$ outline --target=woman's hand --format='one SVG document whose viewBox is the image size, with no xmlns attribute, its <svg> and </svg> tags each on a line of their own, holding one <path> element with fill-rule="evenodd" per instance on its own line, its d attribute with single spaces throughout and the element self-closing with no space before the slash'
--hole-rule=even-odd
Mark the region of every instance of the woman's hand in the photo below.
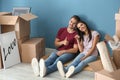
<svg viewBox="0 0 120 80">
<path fill-rule="evenodd" d="M 77 40 L 81 37 L 78 35 L 76 35 L 75 38 Z"/>
<path fill-rule="evenodd" d="M 80 59 L 81 61 L 87 58 L 86 57 L 85 55 L 84 57 L 83 57 Z"/>
</svg>

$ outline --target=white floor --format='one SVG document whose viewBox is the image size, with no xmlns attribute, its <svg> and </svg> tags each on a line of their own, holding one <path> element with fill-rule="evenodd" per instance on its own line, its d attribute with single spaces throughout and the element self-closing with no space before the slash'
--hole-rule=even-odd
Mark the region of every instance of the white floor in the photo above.
<svg viewBox="0 0 120 80">
<path fill-rule="evenodd" d="M 0 80 L 94 80 L 94 72 L 84 71 L 81 72 L 75 75 L 70 78 L 66 79 L 67 78 L 62 78 L 59 74 L 59 72 L 57 71 L 48 75 L 43 78 L 34 76 L 31 65 L 30 64 L 20 63 L 20 64 L 13 66 L 5 70 L 4 69 L 0 69 Z"/>
<path fill-rule="evenodd" d="M 58 71 L 55 72 L 48 75 L 43 78 L 39 77 L 36 77 L 33 72 L 32 68 L 30 64 L 22 63 L 15 65 L 5 70 L 4 69 L 0 69 L 0 80 L 94 80 L 94 72 L 87 71 L 83 71 L 75 75 L 70 78 L 67 79 L 60 76 Z M 48 54 L 50 53 L 55 49 L 46 48 L 46 52 L 44 53 Z"/>
</svg>

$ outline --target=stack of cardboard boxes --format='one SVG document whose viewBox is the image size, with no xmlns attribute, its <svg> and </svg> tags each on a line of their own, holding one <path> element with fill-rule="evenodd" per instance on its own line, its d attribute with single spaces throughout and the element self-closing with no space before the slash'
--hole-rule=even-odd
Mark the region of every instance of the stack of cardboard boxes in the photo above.
<svg viewBox="0 0 120 80">
<path fill-rule="evenodd" d="M 116 49 L 112 51 L 113 53 L 113 60 L 117 68 L 118 69 L 112 72 L 110 72 L 106 70 L 104 70 L 102 63 L 102 61 L 100 60 L 98 60 L 94 62 L 92 62 L 89 64 L 91 68 L 95 71 L 95 80 L 120 80 L 120 49 Z M 119 38 L 120 40 L 120 10 L 119 13 L 115 14 L 116 26 L 116 33 L 115 36 L 116 34 Z M 106 36 L 107 39 L 112 39 L 108 36 Z"/>
<path fill-rule="evenodd" d="M 11 13 L 4 12 L 0 12 L 0 17 L 1 33 L 3 33 L 13 31 L 17 32 L 16 33 L 16 38 L 17 36 L 19 50 L 20 56 L 22 62 L 31 62 L 31 61 L 33 57 L 37 57 L 37 59 L 38 59 L 44 55 L 45 51 L 45 39 L 43 38 L 36 38 L 30 39 L 30 20 L 37 18 L 38 17 L 30 13 L 28 14 L 24 14 L 19 16 L 15 16 L 11 15 Z M 2 64 L 1 61 L 2 63 L 1 58 L 1 53 L 0 56 L 0 67 L 2 67 L 1 64 Z"/>
</svg>

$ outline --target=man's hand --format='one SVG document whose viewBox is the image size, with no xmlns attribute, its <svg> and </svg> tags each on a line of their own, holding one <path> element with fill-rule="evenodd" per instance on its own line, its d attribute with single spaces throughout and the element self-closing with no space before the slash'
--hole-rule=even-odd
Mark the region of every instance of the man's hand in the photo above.
<svg viewBox="0 0 120 80">
<path fill-rule="evenodd" d="M 67 36 L 63 41 L 64 46 L 65 45 L 68 45 L 69 43 L 68 39 L 67 41 Z"/>
<path fill-rule="evenodd" d="M 62 51 L 58 51 L 57 54 L 59 56 L 65 53 L 65 50 L 60 50 Z"/>
</svg>

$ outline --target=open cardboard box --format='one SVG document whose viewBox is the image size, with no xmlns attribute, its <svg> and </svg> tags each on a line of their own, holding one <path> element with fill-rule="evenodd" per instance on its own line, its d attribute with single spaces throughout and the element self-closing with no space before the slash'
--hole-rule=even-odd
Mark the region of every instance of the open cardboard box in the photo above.
<svg viewBox="0 0 120 80">
<path fill-rule="evenodd" d="M 21 46 L 22 42 L 23 42 L 29 39 L 30 33 L 30 22 L 33 18 L 34 19 L 38 17 L 30 13 L 29 14 L 25 14 L 20 16 L 13 16 L 12 13 L 8 12 L 0 12 L 0 29 L 1 29 L 0 33 L 10 32 L 11 31 L 15 31 L 16 32 L 16 36 L 18 40 L 19 43 L 21 43 L 17 46 L 19 46 L 19 50 L 21 53 L 21 48 L 20 50 Z M 0 52 L 0 68 L 2 68 L 2 63 L 1 54 L 1 50 Z"/>
<path fill-rule="evenodd" d="M 0 21 L 1 29 L 1 33 L 3 33 L 11 31 L 15 31 L 16 33 L 17 39 L 21 39 L 22 37 L 30 35 L 30 20 L 37 18 L 38 17 L 30 13 L 28 14 L 24 14 L 20 16 L 14 16 L 10 15 L 0 16 Z M 6 14 L 8 13 L 6 12 L 7 13 L 2 12 L 0 12 L 1 15 Z"/>
<path fill-rule="evenodd" d="M 95 80 L 120 80 L 120 49 L 115 49 L 117 50 L 113 50 L 113 60 L 117 67 L 117 70 L 113 71 L 114 72 L 109 72 L 103 69 L 102 64 L 100 60 L 98 62 L 98 60 L 94 62 L 92 62 L 88 65 L 93 69 L 94 72 L 95 70 Z M 116 13 L 115 16 L 116 23 L 116 27 L 115 36 L 116 34 L 119 38 L 120 40 L 120 10 L 119 8 L 119 13 Z M 105 38 L 106 41 L 113 40 L 112 37 L 111 37 L 108 35 L 106 35 Z"/>
<path fill-rule="evenodd" d="M 104 70 L 101 60 L 99 60 L 89 63 L 89 66 L 93 69 L 91 70 L 95 71 L 95 80 L 120 80 L 120 75 L 119 77 L 120 73 L 120 69 L 117 69 L 117 70 L 113 72 L 109 72 L 105 70 Z"/>
</svg>

